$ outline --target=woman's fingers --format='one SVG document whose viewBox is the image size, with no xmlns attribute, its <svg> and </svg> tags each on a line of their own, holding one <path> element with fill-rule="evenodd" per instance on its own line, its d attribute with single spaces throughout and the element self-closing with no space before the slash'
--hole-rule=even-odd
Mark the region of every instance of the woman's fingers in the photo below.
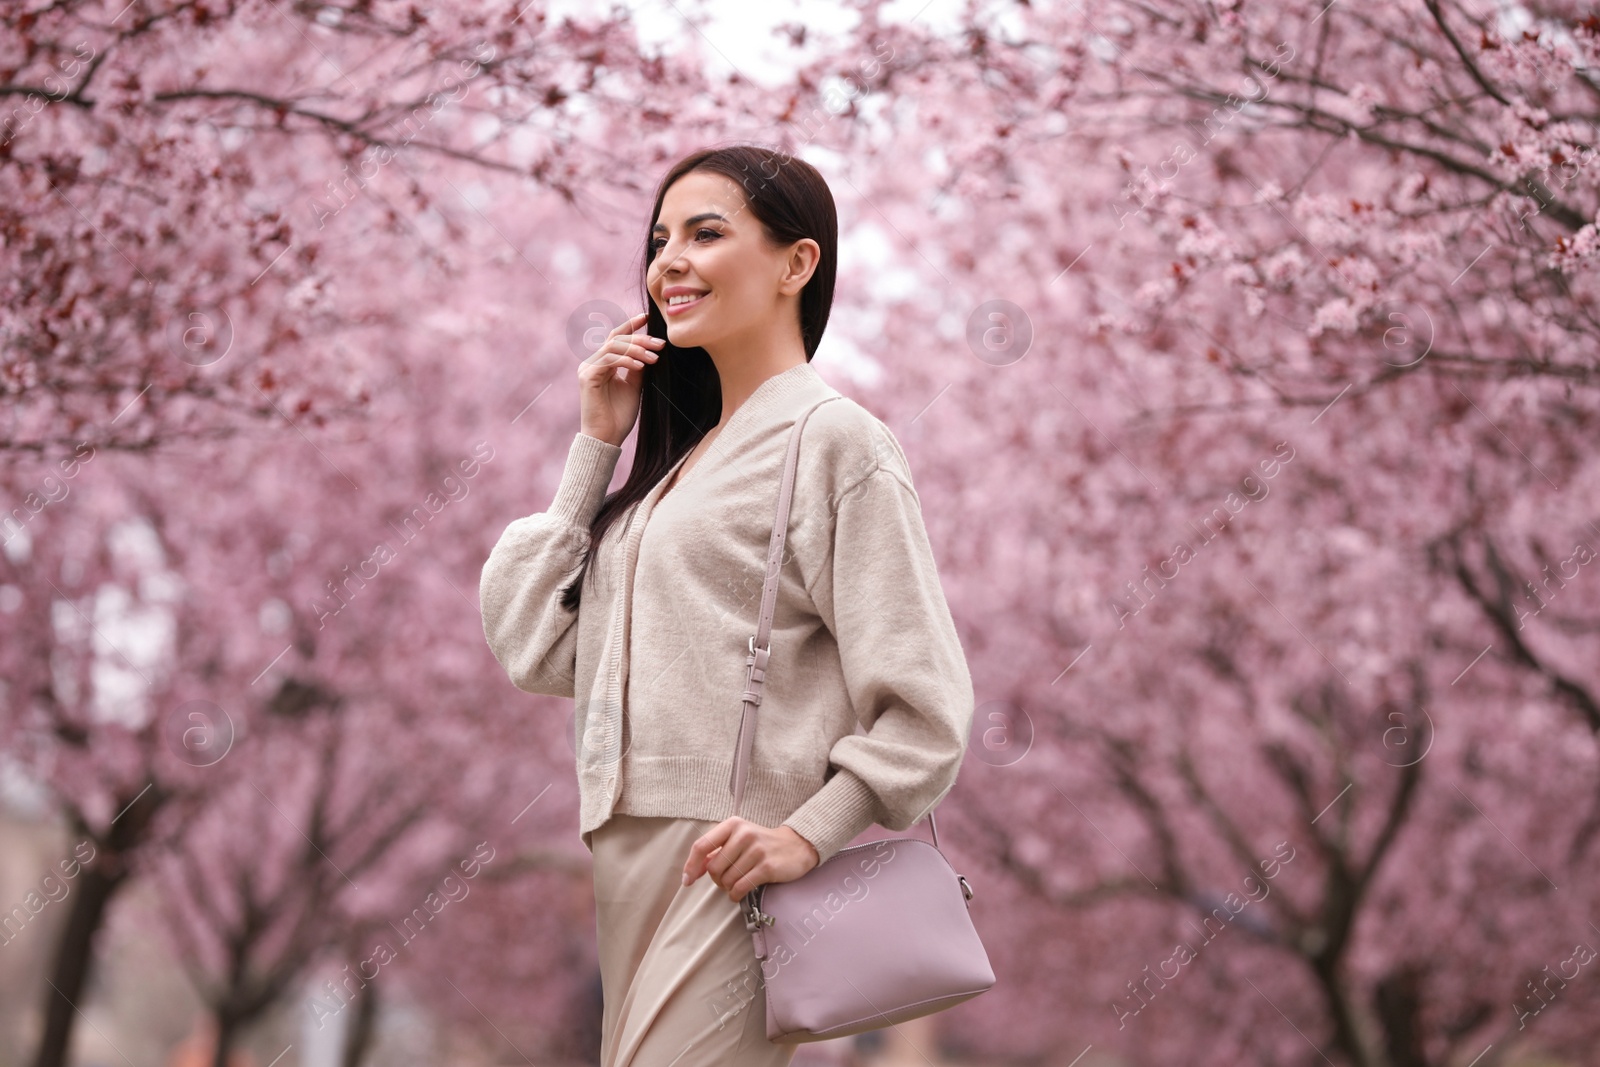
<svg viewBox="0 0 1600 1067">
<path fill-rule="evenodd" d="M 640 368 L 645 363 L 628 349 L 607 347 L 602 349 L 591 358 L 589 377 L 603 380 L 612 376 L 615 368 L 622 367 Z M 644 354 L 641 348 L 640 354 Z"/>
<path fill-rule="evenodd" d="M 718 887 L 729 893 L 735 902 L 758 883 L 753 877 L 764 853 L 759 847 L 759 837 L 744 829 L 752 824 L 736 816 L 723 821 L 692 844 L 684 872 L 684 885 L 690 884 L 703 873 L 707 874 Z"/>
<path fill-rule="evenodd" d="M 633 348 L 638 348 L 640 352 L 646 351 L 642 346 L 646 339 L 656 340 L 646 333 L 637 333 L 638 326 L 646 320 L 647 312 L 641 311 L 620 323 L 611 330 L 602 344 L 591 356 L 589 361 L 592 365 L 603 368 L 615 365 L 623 358 L 629 358 L 627 354 Z"/>
<path fill-rule="evenodd" d="M 761 862 L 758 849 L 752 845 L 736 853 L 731 850 L 737 846 L 725 846 L 712 861 L 715 883 L 728 894 L 736 902 L 759 883 L 758 875 Z"/>
<path fill-rule="evenodd" d="M 606 341 L 606 345 L 619 338 L 624 338 L 628 335 L 633 334 L 644 321 L 647 313 L 641 312 L 620 323 L 609 332 Z"/>
<path fill-rule="evenodd" d="M 633 335 L 629 337 L 611 337 L 594 356 L 591 365 L 596 369 L 595 373 L 602 374 L 614 367 L 621 366 L 642 368 L 648 362 L 657 362 L 660 339 L 642 335 Z"/>
<path fill-rule="evenodd" d="M 626 351 L 638 361 L 656 362 L 659 350 L 664 343 L 662 339 L 647 335 L 640 335 L 636 334 L 632 343 L 628 345 Z"/>
<path fill-rule="evenodd" d="M 736 817 L 723 821 L 692 843 L 684 868 L 684 884 L 688 885 L 708 870 L 708 859 L 712 853 L 724 845 L 732 831 Z"/>
</svg>

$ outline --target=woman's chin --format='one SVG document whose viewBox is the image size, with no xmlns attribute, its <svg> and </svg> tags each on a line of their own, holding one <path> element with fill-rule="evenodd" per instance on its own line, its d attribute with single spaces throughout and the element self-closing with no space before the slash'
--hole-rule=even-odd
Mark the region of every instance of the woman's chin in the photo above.
<svg viewBox="0 0 1600 1067">
<path fill-rule="evenodd" d="M 704 336 L 704 331 L 691 328 L 681 329 L 668 328 L 667 337 L 671 344 L 680 348 L 692 348 L 699 347 L 703 344 Z"/>
</svg>

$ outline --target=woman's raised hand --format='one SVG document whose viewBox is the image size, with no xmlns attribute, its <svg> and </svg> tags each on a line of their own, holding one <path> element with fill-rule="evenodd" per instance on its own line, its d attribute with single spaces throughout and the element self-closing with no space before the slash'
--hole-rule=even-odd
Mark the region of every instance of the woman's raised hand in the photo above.
<svg viewBox="0 0 1600 1067">
<path fill-rule="evenodd" d="M 657 359 L 664 340 L 635 332 L 646 320 L 648 311 L 641 311 L 613 329 L 599 349 L 579 365 L 580 397 L 580 432 L 619 447 L 631 429 L 639 414 L 643 367 Z"/>
</svg>

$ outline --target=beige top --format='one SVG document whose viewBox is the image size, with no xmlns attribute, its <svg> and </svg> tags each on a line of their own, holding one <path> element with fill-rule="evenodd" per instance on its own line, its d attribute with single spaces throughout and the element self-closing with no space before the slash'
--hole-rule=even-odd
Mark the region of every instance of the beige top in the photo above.
<svg viewBox="0 0 1600 1067">
<path fill-rule="evenodd" d="M 577 613 L 561 608 L 558 597 L 575 573 L 622 449 L 578 432 L 549 510 L 510 522 L 483 567 L 480 592 L 486 639 L 514 684 L 527 692 L 575 698 L 581 839 L 591 850 L 590 835 L 613 812 L 720 820 L 732 815 L 731 780 L 749 640 L 755 629 L 788 434 L 801 411 L 836 393 L 807 362 L 770 377 L 731 415 L 716 439 L 669 493 L 662 493 L 680 462 L 607 532 Z M 975 700 L 970 673 L 942 590 L 904 453 L 886 425 L 849 398 L 824 405 L 807 421 L 801 444 L 762 699 L 741 816 L 766 826 L 790 825 L 826 859 L 873 823 L 902 832 L 933 808 L 954 784 L 972 724 Z"/>
</svg>

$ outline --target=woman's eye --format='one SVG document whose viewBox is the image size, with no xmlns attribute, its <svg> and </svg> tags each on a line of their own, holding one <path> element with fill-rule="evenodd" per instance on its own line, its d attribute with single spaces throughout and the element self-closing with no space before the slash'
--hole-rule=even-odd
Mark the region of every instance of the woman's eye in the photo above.
<svg viewBox="0 0 1600 1067">
<path fill-rule="evenodd" d="M 711 230 L 707 228 L 702 228 L 695 233 L 697 238 L 708 236 L 712 238 L 716 238 L 721 236 L 719 232 Z M 653 238 L 650 247 L 653 252 L 659 252 L 664 244 L 665 238 Z"/>
</svg>

